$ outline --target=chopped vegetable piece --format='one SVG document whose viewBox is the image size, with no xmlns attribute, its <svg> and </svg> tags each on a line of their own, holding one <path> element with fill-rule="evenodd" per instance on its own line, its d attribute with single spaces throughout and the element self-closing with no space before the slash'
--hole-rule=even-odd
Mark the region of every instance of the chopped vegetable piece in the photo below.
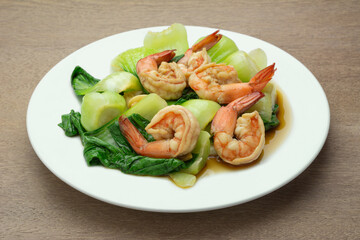
<svg viewBox="0 0 360 240">
<path fill-rule="evenodd" d="M 133 74 L 126 72 L 123 71 L 119 72 L 115 72 L 111 74 L 93 86 L 86 89 L 80 90 L 76 93 L 79 95 L 83 95 L 92 92 L 97 92 L 110 91 L 120 93 L 126 91 L 137 91 L 142 90 L 142 87 L 138 79 Z"/>
<path fill-rule="evenodd" d="M 187 37 L 187 33 L 185 28 L 182 24 L 174 23 L 168 28 L 160 32 L 153 32 L 149 31 L 146 35 L 144 39 L 144 47 L 154 49 L 159 52 L 166 50 L 176 49 L 176 55 L 180 55 L 185 53 L 185 52 L 189 47 Z"/>
<path fill-rule="evenodd" d="M 120 54 L 115 58 L 112 60 L 111 65 L 113 70 L 116 71 L 125 71 L 137 76 L 136 67 L 137 62 L 141 59 L 149 55 L 156 53 L 156 50 L 154 49 L 144 47 L 140 47 L 138 48 L 130 49 Z"/>
<path fill-rule="evenodd" d="M 263 68 L 267 67 L 267 58 L 266 54 L 262 49 L 258 48 L 251 51 L 250 51 L 248 55 L 250 56 L 260 69 L 265 69 Z"/>
<path fill-rule="evenodd" d="M 216 113 L 220 108 L 221 106 L 217 103 L 213 101 L 201 99 L 192 99 L 180 104 L 184 107 L 191 111 L 199 122 L 200 128 L 202 130 L 207 126 L 209 122 L 211 122 Z"/>
<path fill-rule="evenodd" d="M 75 110 L 70 110 L 72 111 L 68 114 L 65 114 L 61 116 L 62 122 L 57 125 L 62 128 L 64 131 L 66 136 L 71 137 L 79 135 L 78 127 L 75 126 L 75 122 L 78 120 L 80 123 L 81 114 L 78 112 L 73 111 Z M 79 127 L 80 128 L 81 128 L 81 124 Z"/>
<path fill-rule="evenodd" d="M 88 131 L 92 131 L 102 126 L 113 119 L 118 116 L 126 110 L 126 104 L 125 100 L 122 96 L 115 92 L 106 91 L 102 93 L 93 92 L 86 94 L 83 98 L 81 109 L 81 123 L 84 128 Z"/>
<path fill-rule="evenodd" d="M 174 58 L 169 61 L 171 62 L 176 62 L 176 63 L 185 56 L 183 55 L 185 54 L 180 54 L 182 55 L 178 55 L 174 57 Z"/>
<path fill-rule="evenodd" d="M 143 98 L 135 105 L 126 111 L 124 114 L 127 117 L 135 113 L 139 114 L 150 121 L 157 112 L 163 108 L 167 106 L 167 102 L 155 93 L 151 93 Z"/>
<path fill-rule="evenodd" d="M 131 148 L 125 137 L 121 134 L 118 123 L 117 121 L 113 121 L 94 131 L 88 132 L 83 128 L 80 121 L 81 114 L 72 110 L 69 114 L 66 114 L 70 120 L 71 126 L 63 122 L 59 124 L 66 131 L 62 126 L 66 125 L 72 129 L 76 129 L 76 131 L 80 137 L 84 147 L 83 155 L 86 161 L 89 166 L 103 165 L 104 166 L 110 168 L 118 169 L 127 174 L 156 176 L 169 174 L 169 173 L 178 171 L 188 166 L 182 161 L 174 158 L 168 159 L 153 158 L 137 155 Z M 111 142 L 105 141 L 109 138 L 109 133 L 112 139 Z"/>
<path fill-rule="evenodd" d="M 87 89 L 92 87 L 97 84 L 100 80 L 100 79 L 95 78 L 88 73 L 82 68 L 80 66 L 76 66 L 72 73 L 71 78 L 71 83 L 76 95 L 84 95 L 79 93 L 86 90 Z"/>
<path fill-rule="evenodd" d="M 179 105 L 191 99 L 197 99 L 199 98 L 197 94 L 190 88 L 185 88 L 183 92 L 181 97 L 176 101 L 173 101 L 173 103 L 169 104 L 169 102 L 172 102 L 170 101 L 168 101 L 169 106 L 170 105 Z"/>
<path fill-rule="evenodd" d="M 239 50 L 234 41 L 229 38 L 223 35 L 219 42 L 212 47 L 212 48 L 207 51 L 208 54 L 211 58 L 212 62 L 221 63 L 229 56 L 233 53 Z M 198 38 L 197 42 L 201 41 L 204 37 L 203 37 L 199 39 Z"/>
<path fill-rule="evenodd" d="M 154 137 L 150 134 L 146 132 L 145 128 L 149 123 L 150 121 L 138 114 L 135 113 L 131 115 L 128 118 L 133 125 L 135 126 L 148 142 L 150 142 L 155 141 Z"/>
<path fill-rule="evenodd" d="M 205 131 L 201 131 L 195 147 L 193 151 L 191 152 L 196 154 L 198 154 L 197 155 L 194 161 L 188 168 L 180 170 L 182 172 L 196 175 L 197 174 L 201 171 L 206 164 L 210 151 L 210 135 L 209 133 Z"/>
<path fill-rule="evenodd" d="M 232 65 L 234 67 L 238 74 L 239 79 L 243 82 L 248 82 L 260 69 L 253 60 L 249 56 L 246 52 L 240 50 L 235 52 L 226 58 L 223 62 L 228 65 Z"/>
<path fill-rule="evenodd" d="M 258 111 L 260 115 L 264 122 L 268 122 L 272 120 L 271 119 L 273 108 L 276 102 L 276 88 L 270 81 L 265 87 L 262 91 L 262 92 L 266 95 L 262 98 L 254 105 L 248 110 L 245 112 L 249 112 Z"/>
<path fill-rule="evenodd" d="M 271 121 L 264 121 L 265 131 L 266 131 L 273 128 L 277 127 L 280 123 L 279 119 L 277 117 L 278 107 L 279 107 L 276 103 L 275 106 L 273 108 L 271 119 Z"/>
<path fill-rule="evenodd" d="M 175 173 L 170 173 L 169 175 L 176 185 L 181 186 L 179 187 L 186 188 L 191 187 L 195 184 L 196 180 L 196 176 L 195 176 L 191 174 L 180 172 L 173 172 Z"/>
</svg>

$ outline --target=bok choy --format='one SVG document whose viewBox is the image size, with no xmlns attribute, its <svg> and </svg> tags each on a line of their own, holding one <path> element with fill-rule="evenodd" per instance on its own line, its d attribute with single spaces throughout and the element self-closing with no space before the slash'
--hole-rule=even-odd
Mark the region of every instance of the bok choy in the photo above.
<svg viewBox="0 0 360 240">
<path fill-rule="evenodd" d="M 107 91 L 102 93 L 92 92 L 85 95 L 82 100 L 81 113 L 81 122 L 83 126 L 87 131 L 91 131 L 96 129 L 100 127 L 108 122 L 114 118 L 120 116 L 126 109 L 126 103 L 124 97 L 115 92 Z"/>
<path fill-rule="evenodd" d="M 132 149 L 130 145 L 120 131 L 117 121 L 113 121 L 94 131 L 86 131 L 82 126 L 80 120 L 80 113 L 72 111 L 68 114 L 62 116 L 63 121 L 59 125 L 66 132 L 71 132 L 73 137 L 75 128 L 81 139 L 84 146 L 84 150 L 83 153 L 86 161 L 89 166 L 100 165 L 110 168 L 118 169 L 127 174 L 144 175 L 158 176 L 159 175 L 165 175 L 170 173 L 188 167 L 183 161 L 174 158 L 168 159 L 154 158 L 137 155 Z M 137 125 L 137 127 L 147 125 L 148 121 L 145 119 L 135 115 L 128 118 L 133 122 L 143 122 L 144 125 Z M 110 134 L 115 143 L 104 140 L 110 137 L 103 137 Z M 96 137 L 98 136 L 102 136 L 102 138 Z M 130 118 L 137 118 L 135 120 Z"/>
<path fill-rule="evenodd" d="M 138 91 L 142 89 L 142 87 L 139 81 L 135 76 L 130 73 L 122 71 L 120 72 L 115 72 L 109 75 L 102 80 L 97 79 L 92 76 L 83 69 L 81 67 L 77 66 L 74 70 L 72 74 L 71 79 L 72 85 L 74 90 L 77 95 L 84 95 L 91 92 L 98 92 L 111 91 L 119 93 L 127 91 Z"/>
<path fill-rule="evenodd" d="M 158 53 L 165 50 L 176 49 L 176 55 L 180 55 L 185 53 L 189 46 L 187 38 L 187 33 L 185 28 L 182 24 L 174 23 L 168 28 L 160 32 L 148 32 L 144 39 L 144 47 L 155 49 Z"/>
</svg>

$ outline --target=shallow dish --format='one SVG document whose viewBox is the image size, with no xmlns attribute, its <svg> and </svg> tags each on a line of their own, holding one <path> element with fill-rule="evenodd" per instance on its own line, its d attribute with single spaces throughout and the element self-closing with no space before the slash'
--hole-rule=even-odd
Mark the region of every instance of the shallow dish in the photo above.
<svg viewBox="0 0 360 240">
<path fill-rule="evenodd" d="M 27 114 L 27 128 L 30 141 L 37 155 L 47 168 L 63 181 L 78 190 L 92 197 L 106 202 L 124 207 L 141 210 L 163 212 L 190 212 L 212 210 L 240 204 L 260 197 L 277 189 L 289 182 L 305 170 L 317 156 L 325 141 L 329 130 L 330 114 L 328 102 L 325 94 L 318 81 L 306 67 L 293 57 L 284 51 L 264 41 L 245 35 L 221 29 L 220 33 L 231 38 L 241 50 L 248 51 L 257 48 L 262 48 L 268 56 L 268 63 L 276 63 L 277 70 L 272 81 L 281 89 L 287 100 L 287 104 L 291 110 L 291 128 L 287 131 L 280 144 L 269 154 L 265 154 L 262 160 L 252 167 L 209 175 L 200 179 L 192 188 L 186 189 L 179 188 L 165 177 L 145 177 L 122 174 L 119 170 L 107 169 L 103 167 L 88 167 L 82 155 L 83 147 L 78 137 L 71 138 L 66 137 L 62 129 L 56 125 L 61 121 L 61 115 L 67 113 L 72 109 L 80 112 L 80 100 L 74 93 L 70 83 L 70 76 L 75 66 L 79 65 L 97 78 L 103 78 L 111 72 L 110 65 L 112 59 L 120 53 L 128 49 L 142 46 L 145 34 L 149 31 L 161 31 L 167 27 L 155 27 L 124 32 L 105 38 L 90 44 L 76 51 L 61 61 L 50 70 L 38 84 L 29 102 Z M 193 44 L 199 37 L 212 33 L 215 29 L 191 26 L 187 26 L 189 45 Z"/>
</svg>

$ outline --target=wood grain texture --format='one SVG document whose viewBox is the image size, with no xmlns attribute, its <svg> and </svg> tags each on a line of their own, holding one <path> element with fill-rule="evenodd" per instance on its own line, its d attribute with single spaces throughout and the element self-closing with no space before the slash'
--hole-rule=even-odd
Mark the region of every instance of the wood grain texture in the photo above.
<svg viewBox="0 0 360 240">
<path fill-rule="evenodd" d="M 1 107 L 0 122 L 1 187 L 0 198 L 0 238 L 7 239 L 216 239 L 360 239 L 360 146 L 360 80 L 360 5 L 359 1 L 212 1 L 97 1 L 93 0 L 83 1 L 15 1 L 1 0 L 0 5 L 0 67 L 1 77 L 0 100 Z M 329 135 L 324 147 L 314 162 L 304 173 L 287 185 L 269 195 L 245 204 L 215 211 L 187 214 L 165 214 L 135 211 L 107 204 L 89 197 L 73 189 L 54 176 L 39 160 L 28 139 L 25 122 L 27 106 L 32 92 L 43 76 L 58 62 L 72 52 L 85 45 L 101 38 L 132 29 L 169 24 L 178 22 L 188 25 L 208 26 L 242 33 L 268 41 L 290 53 L 303 63 L 313 72 L 326 92 L 331 107 L 331 123 Z"/>
</svg>

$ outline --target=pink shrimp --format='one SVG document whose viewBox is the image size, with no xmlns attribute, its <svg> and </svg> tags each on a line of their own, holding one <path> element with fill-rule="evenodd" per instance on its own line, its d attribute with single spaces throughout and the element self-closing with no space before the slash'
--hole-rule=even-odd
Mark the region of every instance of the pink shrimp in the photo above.
<svg viewBox="0 0 360 240">
<path fill-rule="evenodd" d="M 149 143 L 125 116 L 121 116 L 119 119 L 120 130 L 128 141 L 136 153 L 145 156 L 160 158 L 182 157 L 190 153 L 195 147 L 200 131 L 200 127 L 198 121 L 190 111 L 179 105 L 174 105 L 163 108 L 156 114 L 148 125 L 145 130 L 157 140 Z"/>
<path fill-rule="evenodd" d="M 161 97 L 167 100 L 177 99 L 181 96 L 182 92 L 186 86 L 186 79 L 184 73 L 180 69 L 178 65 L 174 62 L 168 63 L 175 55 L 174 50 L 167 50 L 162 52 L 150 55 L 144 58 L 139 60 L 136 66 L 136 70 L 140 80 L 144 88 L 151 93 L 156 93 Z"/>
<path fill-rule="evenodd" d="M 274 64 L 271 65 L 258 72 L 248 83 L 243 83 L 238 79 L 236 70 L 232 66 L 223 64 L 209 63 L 211 64 L 206 64 L 195 70 L 195 72 L 189 77 L 189 85 L 197 94 L 201 98 L 215 101 L 221 104 L 226 104 L 231 102 L 238 98 L 249 94 L 253 92 L 260 92 L 272 78 L 276 70 Z"/>
<path fill-rule="evenodd" d="M 249 163 L 257 159 L 261 153 L 263 149 L 265 141 L 265 130 L 263 122 L 258 112 L 246 113 L 237 119 L 237 116 L 245 111 L 265 95 L 260 92 L 255 92 L 235 100 L 225 107 L 221 107 L 212 121 L 211 130 L 214 135 L 214 147 L 217 153 L 224 161 L 234 165 L 237 165 Z M 233 137 L 235 133 L 236 138 Z"/>
</svg>

